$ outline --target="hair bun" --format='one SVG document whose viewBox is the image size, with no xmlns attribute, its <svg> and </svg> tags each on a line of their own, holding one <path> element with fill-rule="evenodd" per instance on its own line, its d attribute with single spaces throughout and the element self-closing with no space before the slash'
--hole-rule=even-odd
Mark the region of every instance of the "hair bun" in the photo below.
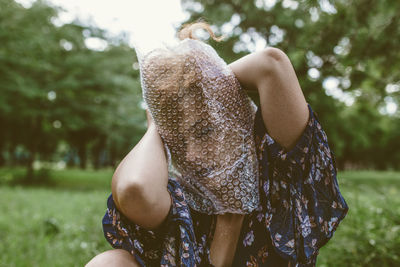
<svg viewBox="0 0 400 267">
<path fill-rule="evenodd" d="M 199 21 L 198 22 L 188 23 L 183 25 L 182 29 L 178 32 L 178 37 L 181 41 L 182 40 L 186 38 L 200 40 L 193 35 L 194 30 L 201 29 L 203 29 L 207 31 L 210 35 L 212 39 L 218 42 L 222 41 L 225 37 L 224 35 L 217 37 L 215 35 L 209 24 L 207 22 Z"/>
</svg>

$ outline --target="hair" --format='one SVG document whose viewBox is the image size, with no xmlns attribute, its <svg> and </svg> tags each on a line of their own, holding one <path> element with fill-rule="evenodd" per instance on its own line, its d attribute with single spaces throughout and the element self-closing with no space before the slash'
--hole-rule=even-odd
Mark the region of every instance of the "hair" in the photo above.
<svg viewBox="0 0 400 267">
<path fill-rule="evenodd" d="M 167 98 L 173 94 L 177 94 L 181 87 L 188 88 L 193 87 L 196 82 L 199 78 L 196 74 L 194 63 L 187 65 L 184 63 L 195 56 L 190 53 L 176 53 L 162 47 L 161 49 L 157 49 L 147 56 L 142 65 L 142 74 L 145 81 L 150 81 L 152 88 L 148 88 L 148 90 L 155 90 L 160 91 L 160 102 L 167 101 Z M 220 42 L 225 36 L 216 37 L 209 24 L 201 21 L 185 24 L 182 29 L 177 33 L 180 40 L 187 38 L 198 40 L 193 34 L 194 30 L 202 28 L 208 31 L 210 35 L 215 41 Z"/>
<path fill-rule="evenodd" d="M 199 20 L 195 22 L 183 24 L 182 28 L 179 30 L 178 34 L 178 38 L 181 40 L 187 38 L 199 40 L 193 34 L 194 31 L 198 29 L 203 29 L 207 31 L 212 39 L 218 42 L 222 41 L 225 37 L 225 35 L 224 35 L 217 37 L 214 33 L 210 26 L 207 22 Z"/>
</svg>

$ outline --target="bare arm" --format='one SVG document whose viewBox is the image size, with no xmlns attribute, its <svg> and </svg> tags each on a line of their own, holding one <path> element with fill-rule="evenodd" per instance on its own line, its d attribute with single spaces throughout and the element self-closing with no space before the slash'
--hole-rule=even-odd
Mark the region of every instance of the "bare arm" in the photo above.
<svg viewBox="0 0 400 267">
<path fill-rule="evenodd" d="M 157 228 L 161 224 L 168 214 L 171 204 L 170 194 L 167 190 L 168 176 L 168 171 L 167 160 L 165 156 L 163 143 L 154 123 L 148 115 L 148 130 L 139 142 L 127 155 L 121 162 L 114 173 L 112 180 L 112 192 L 114 201 L 118 209 L 127 217 L 132 221 L 146 228 L 151 229 Z"/>
<path fill-rule="evenodd" d="M 287 150 L 292 148 L 306 127 L 309 115 L 307 104 L 303 94 L 293 67 L 289 59 L 284 52 L 276 48 L 267 48 L 262 51 L 256 52 L 245 56 L 228 65 L 232 70 L 244 89 L 249 90 L 258 90 L 260 98 L 261 112 L 268 134 Z"/>
</svg>

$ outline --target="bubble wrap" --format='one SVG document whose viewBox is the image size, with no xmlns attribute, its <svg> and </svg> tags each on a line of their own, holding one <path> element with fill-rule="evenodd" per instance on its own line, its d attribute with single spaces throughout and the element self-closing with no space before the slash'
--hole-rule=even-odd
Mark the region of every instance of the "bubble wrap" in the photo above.
<svg viewBox="0 0 400 267">
<path fill-rule="evenodd" d="M 246 214 L 258 207 L 259 201 L 259 173 L 253 131 L 255 114 L 257 107 L 244 91 L 232 71 L 211 46 L 201 41 L 187 38 L 172 46 L 166 46 L 155 49 L 143 56 L 140 61 L 140 76 L 144 99 L 155 122 L 168 154 L 169 171 L 183 186 L 186 199 L 190 207 L 200 212 L 211 214 L 233 213 Z"/>
</svg>

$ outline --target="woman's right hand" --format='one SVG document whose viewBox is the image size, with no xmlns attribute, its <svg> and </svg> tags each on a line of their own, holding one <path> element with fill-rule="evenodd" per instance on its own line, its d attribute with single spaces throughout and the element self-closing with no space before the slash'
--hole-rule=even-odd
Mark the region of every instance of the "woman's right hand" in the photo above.
<svg viewBox="0 0 400 267">
<path fill-rule="evenodd" d="M 154 121 L 148 109 L 146 109 L 147 126 L 147 128 L 148 128 L 153 125 L 155 125 Z"/>
</svg>

